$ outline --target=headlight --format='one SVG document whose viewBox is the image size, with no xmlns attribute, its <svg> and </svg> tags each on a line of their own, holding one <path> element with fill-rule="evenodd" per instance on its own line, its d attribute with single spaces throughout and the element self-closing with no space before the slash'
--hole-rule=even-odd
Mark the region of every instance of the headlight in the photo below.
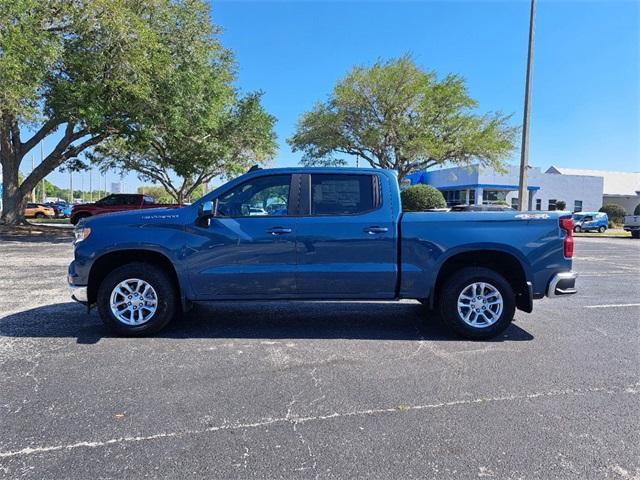
<svg viewBox="0 0 640 480">
<path fill-rule="evenodd" d="M 87 227 L 80 227 L 75 229 L 75 242 L 76 244 L 84 240 L 89 236 L 91 232 L 91 228 Z"/>
</svg>

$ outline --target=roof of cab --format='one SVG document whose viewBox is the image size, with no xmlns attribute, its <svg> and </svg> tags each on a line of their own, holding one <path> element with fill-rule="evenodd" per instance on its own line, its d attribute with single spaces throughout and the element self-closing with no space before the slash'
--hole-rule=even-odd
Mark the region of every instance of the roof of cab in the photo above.
<svg viewBox="0 0 640 480">
<path fill-rule="evenodd" d="M 290 173 L 303 173 L 307 172 L 330 173 L 371 173 L 386 172 L 394 175 L 397 173 L 393 170 L 372 168 L 352 167 L 279 167 L 275 168 L 260 168 L 251 170 L 247 173 L 261 172 Z"/>
</svg>

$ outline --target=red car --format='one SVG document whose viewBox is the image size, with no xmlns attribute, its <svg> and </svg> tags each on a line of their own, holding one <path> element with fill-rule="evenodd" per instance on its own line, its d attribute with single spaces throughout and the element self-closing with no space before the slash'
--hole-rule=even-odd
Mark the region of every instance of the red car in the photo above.
<svg viewBox="0 0 640 480">
<path fill-rule="evenodd" d="M 80 204 L 73 207 L 70 218 L 71 223 L 76 225 L 81 219 L 100 214 L 147 208 L 156 208 L 179 207 L 182 205 L 174 204 L 160 204 L 156 203 L 154 198 L 147 195 L 139 194 L 112 194 L 94 203 Z"/>
</svg>

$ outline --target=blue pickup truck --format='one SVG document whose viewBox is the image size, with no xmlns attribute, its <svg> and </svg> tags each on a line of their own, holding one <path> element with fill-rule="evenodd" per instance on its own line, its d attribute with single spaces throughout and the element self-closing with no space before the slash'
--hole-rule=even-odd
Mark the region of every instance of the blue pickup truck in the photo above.
<svg viewBox="0 0 640 480">
<path fill-rule="evenodd" d="M 403 212 L 397 179 L 394 172 L 376 169 L 319 168 L 255 169 L 182 208 L 140 210 L 102 215 L 83 220 L 76 226 L 75 257 L 68 270 L 68 280 L 73 298 L 91 308 L 95 304 L 105 324 L 120 335 L 142 335 L 157 332 L 173 318 L 197 302 L 331 299 L 350 300 L 385 300 L 414 299 L 439 312 L 441 318 L 454 331 L 467 338 L 490 338 L 502 332 L 511 323 L 516 308 L 531 313 L 534 299 L 575 293 L 576 274 L 571 271 L 573 251 L 573 221 L 570 214 L 558 212 Z"/>
</svg>

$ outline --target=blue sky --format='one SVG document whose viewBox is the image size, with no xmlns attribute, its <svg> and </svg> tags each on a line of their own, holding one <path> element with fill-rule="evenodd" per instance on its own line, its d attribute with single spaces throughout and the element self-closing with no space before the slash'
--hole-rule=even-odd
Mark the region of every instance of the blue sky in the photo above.
<svg viewBox="0 0 640 480">
<path fill-rule="evenodd" d="M 234 51 L 238 64 L 238 85 L 243 91 L 263 90 L 266 109 L 278 118 L 276 130 L 281 148 L 273 166 L 297 165 L 300 155 L 292 153 L 285 140 L 293 134 L 300 114 L 328 96 L 336 82 L 353 66 L 410 53 L 419 65 L 442 75 L 451 72 L 465 76 L 471 96 L 480 102 L 480 111 L 499 110 L 513 115 L 512 124 L 521 125 L 530 2 L 524 0 L 490 2 L 480 1 L 247 1 L 217 0 L 212 3 L 213 21 L 223 28 L 223 44 Z M 537 13 L 530 164 L 545 168 L 552 164 L 570 167 L 631 171 L 640 171 L 640 73 L 640 1 L 563 1 L 539 0 Z M 63 186 L 67 185 L 69 176 L 55 173 L 49 179 Z M 133 174 L 127 177 L 128 190 L 140 184 Z M 520 153 L 516 151 L 510 161 L 516 164 Z"/>
</svg>

